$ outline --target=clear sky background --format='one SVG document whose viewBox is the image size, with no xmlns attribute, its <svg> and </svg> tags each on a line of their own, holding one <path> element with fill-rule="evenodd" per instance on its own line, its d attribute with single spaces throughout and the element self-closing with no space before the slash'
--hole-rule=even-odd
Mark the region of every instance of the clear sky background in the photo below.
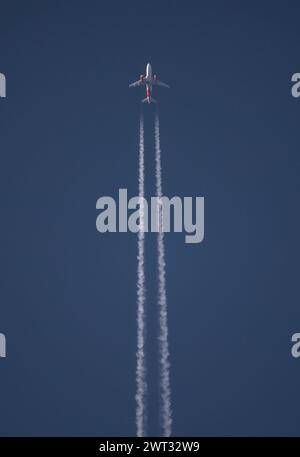
<svg viewBox="0 0 300 457">
<path fill-rule="evenodd" d="M 61 1 L 6 1 L 0 4 L 0 70 L 7 78 L 7 99 L 0 99 L 0 253 L 0 332 L 6 333 L 8 358 L 0 360 L 0 435 L 135 435 L 136 236 L 132 234 L 99 234 L 96 230 L 96 200 L 103 195 L 117 196 L 118 188 L 127 188 L 131 197 L 137 194 L 138 158 L 138 123 L 143 90 L 127 88 L 144 70 L 149 60 L 158 76 L 172 87 L 152 94 L 160 100 L 161 137 L 164 193 L 169 196 L 205 196 L 205 240 L 199 245 L 185 245 L 183 233 L 166 235 L 166 247 L 174 424 L 173 435 L 299 435 L 300 412 L 299 403 L 300 360 L 291 358 L 291 335 L 300 330 L 299 255 L 300 99 L 291 98 L 291 74 L 300 71 L 299 34 L 300 2 L 268 1 Z M 158 434 L 156 337 L 157 331 L 155 237 L 146 237 L 149 329 L 149 434 Z M 145 106 L 147 195 L 153 195 L 154 174 L 153 106 Z"/>
</svg>

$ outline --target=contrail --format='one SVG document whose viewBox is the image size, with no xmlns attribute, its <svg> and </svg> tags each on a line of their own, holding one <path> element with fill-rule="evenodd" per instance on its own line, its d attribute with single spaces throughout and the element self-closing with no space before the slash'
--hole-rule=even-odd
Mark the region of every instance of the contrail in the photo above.
<svg viewBox="0 0 300 457">
<path fill-rule="evenodd" d="M 147 390 L 146 375 L 145 340 L 145 273 L 144 268 L 145 244 L 144 221 L 144 207 L 143 203 L 144 193 L 144 124 L 143 115 L 141 112 L 140 119 L 139 159 L 139 197 L 142 198 L 140 205 L 141 216 L 140 217 L 140 230 L 138 233 L 138 249 L 137 286 L 137 341 L 136 364 L 136 428 L 138 437 L 142 437 L 146 435 L 146 394 Z"/>
<path fill-rule="evenodd" d="M 167 437 L 171 436 L 172 426 L 171 392 L 170 377 L 170 372 L 168 331 L 167 301 L 165 268 L 166 264 L 165 259 L 164 234 L 162 224 L 162 207 L 159 203 L 158 213 L 159 227 L 157 244 L 158 254 L 158 296 L 159 318 L 159 348 L 160 388 L 161 413 L 163 436 Z M 162 183 L 161 160 L 160 140 L 159 117 L 157 111 L 155 118 L 155 151 L 156 173 L 156 193 L 158 198 L 162 198 Z"/>
</svg>

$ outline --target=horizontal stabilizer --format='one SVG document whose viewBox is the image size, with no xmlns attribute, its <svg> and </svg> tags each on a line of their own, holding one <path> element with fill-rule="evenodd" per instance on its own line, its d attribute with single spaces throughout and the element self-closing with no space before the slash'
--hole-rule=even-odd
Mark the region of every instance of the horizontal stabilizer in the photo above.
<svg viewBox="0 0 300 457">
<path fill-rule="evenodd" d="M 155 99 L 151 97 L 149 99 L 148 97 L 144 99 L 143 98 L 142 103 L 148 103 L 146 102 L 151 103 L 157 103 L 157 99 L 156 101 Z"/>
</svg>

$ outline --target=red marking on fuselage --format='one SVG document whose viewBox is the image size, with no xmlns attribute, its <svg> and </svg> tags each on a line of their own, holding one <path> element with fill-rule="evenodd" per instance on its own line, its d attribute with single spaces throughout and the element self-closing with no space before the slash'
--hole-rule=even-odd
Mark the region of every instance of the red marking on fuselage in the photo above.
<svg viewBox="0 0 300 457">
<path fill-rule="evenodd" d="M 149 87 L 148 86 L 146 91 L 147 95 L 147 98 L 150 98 L 151 96 L 151 92 Z"/>
</svg>

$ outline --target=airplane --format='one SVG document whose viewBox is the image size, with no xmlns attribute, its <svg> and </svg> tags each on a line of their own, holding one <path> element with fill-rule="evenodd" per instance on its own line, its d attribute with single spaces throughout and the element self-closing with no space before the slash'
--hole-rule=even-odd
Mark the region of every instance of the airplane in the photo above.
<svg viewBox="0 0 300 457">
<path fill-rule="evenodd" d="M 156 75 L 152 75 L 152 68 L 150 63 L 148 63 L 146 67 L 146 75 L 140 75 L 140 79 L 137 81 L 129 85 L 130 89 L 132 87 L 146 86 L 146 98 L 141 101 L 144 103 L 156 103 L 157 101 L 153 98 L 152 97 L 152 87 L 153 85 L 157 85 L 162 87 L 169 88 L 170 86 L 166 84 L 159 80 L 158 79 Z"/>
</svg>

